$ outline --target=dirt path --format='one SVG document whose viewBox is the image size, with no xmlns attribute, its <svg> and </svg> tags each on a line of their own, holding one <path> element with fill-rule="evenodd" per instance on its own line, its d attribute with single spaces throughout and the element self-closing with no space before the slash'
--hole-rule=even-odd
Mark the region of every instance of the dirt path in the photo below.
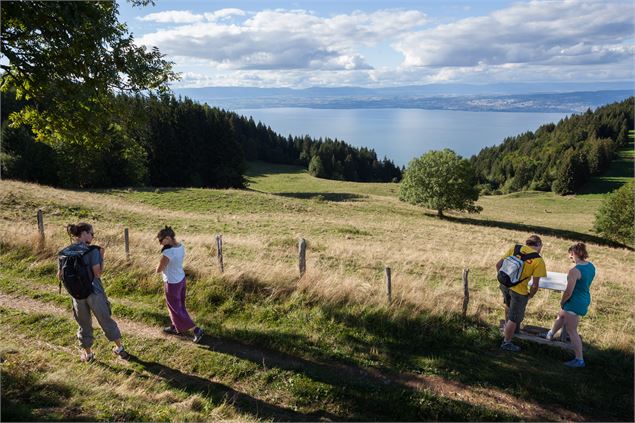
<svg viewBox="0 0 635 423">
<path fill-rule="evenodd" d="M 385 369 L 363 368 L 352 365 L 328 362 L 316 362 L 276 351 L 231 340 L 212 336 L 205 336 L 199 345 L 212 351 L 228 354 L 260 364 L 264 367 L 277 367 L 287 370 L 303 372 L 309 377 L 321 380 L 327 383 L 341 383 L 342 379 L 346 379 L 347 383 L 360 384 L 394 384 L 416 390 L 428 390 L 433 393 L 450 399 L 515 415 L 524 420 L 549 421 L 575 421 L 588 420 L 585 416 L 557 406 L 547 406 L 515 397 L 498 389 L 471 386 L 437 376 L 432 376 L 393 372 Z M 52 304 L 10 294 L 0 293 L 0 306 L 27 312 L 36 312 L 71 318 L 68 311 Z M 147 339 L 164 339 L 168 342 L 191 342 L 189 338 L 164 335 L 160 329 L 122 318 L 116 318 L 123 333 L 132 333 Z"/>
</svg>

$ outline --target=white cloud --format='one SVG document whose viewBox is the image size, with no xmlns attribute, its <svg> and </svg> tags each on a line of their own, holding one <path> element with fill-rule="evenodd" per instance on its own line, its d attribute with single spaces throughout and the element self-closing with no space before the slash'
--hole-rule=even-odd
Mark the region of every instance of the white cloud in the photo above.
<svg viewBox="0 0 635 423">
<path fill-rule="evenodd" d="M 459 67 L 513 63 L 563 65 L 576 64 L 615 63 L 633 56 L 633 46 L 625 46 L 621 43 L 633 36 L 633 7 L 631 3 L 620 1 L 607 2 L 591 1 L 565 0 L 561 1 L 535 1 L 517 4 L 484 17 L 468 18 L 434 28 L 407 34 L 394 44 L 395 48 L 405 55 L 404 65 L 411 66 Z"/>
<path fill-rule="evenodd" d="M 211 13 L 203 13 L 206 20 L 210 21 L 225 20 L 230 18 L 233 16 L 244 16 L 247 14 L 243 10 L 235 8 L 224 8 L 226 9 L 221 9 Z"/>
<path fill-rule="evenodd" d="M 324 18 L 303 10 L 265 10 L 252 14 L 240 23 L 224 22 L 224 18 L 249 15 L 240 9 L 223 9 L 215 12 L 196 15 L 195 23 L 156 31 L 145 35 L 138 40 L 143 44 L 158 47 L 162 52 L 171 56 L 176 55 L 208 60 L 212 66 L 225 69 L 307 69 L 340 70 L 371 69 L 371 65 L 354 48 L 359 45 L 372 45 L 387 39 L 391 39 L 424 23 L 425 15 L 420 11 L 380 10 L 372 13 L 354 12 L 350 14 Z M 207 20 L 201 23 L 198 17 L 203 17 Z"/>
<path fill-rule="evenodd" d="M 379 10 L 372 12 L 357 11 L 326 17 L 304 10 L 265 10 L 253 12 L 230 8 L 195 15 L 188 11 L 170 11 L 147 15 L 142 20 L 176 24 L 146 34 L 138 40 L 143 44 L 157 47 L 176 63 L 176 69 L 185 73 L 176 87 L 201 86 L 278 86 L 295 87 L 355 85 L 372 87 L 449 82 L 481 83 L 516 81 L 581 81 L 634 79 L 633 4 L 620 0 L 608 2 L 577 0 L 518 2 L 486 16 L 476 16 L 433 27 L 425 13 L 415 10 Z M 400 66 L 383 66 L 380 54 L 371 53 L 375 47 L 385 49 L 389 45 L 405 58 Z M 372 60 L 364 56 L 361 51 L 369 53 Z"/>
<path fill-rule="evenodd" d="M 155 22 L 160 23 L 188 23 L 199 22 L 205 19 L 202 15 L 196 15 L 189 11 L 179 11 L 173 10 L 171 11 L 167 11 L 152 13 L 136 19 L 143 21 Z"/>
</svg>

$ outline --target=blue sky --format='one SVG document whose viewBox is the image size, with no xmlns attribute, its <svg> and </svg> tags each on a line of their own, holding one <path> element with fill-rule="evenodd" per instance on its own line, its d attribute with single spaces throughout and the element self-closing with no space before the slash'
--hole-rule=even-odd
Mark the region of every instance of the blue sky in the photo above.
<svg viewBox="0 0 635 423">
<path fill-rule="evenodd" d="M 156 0 L 156 6 L 133 7 L 127 2 L 119 1 L 120 21 L 125 22 L 139 44 L 158 47 L 174 64 L 183 77 L 173 87 L 241 86 L 305 88 L 311 86 L 353 86 L 378 87 L 440 83 L 554 82 L 594 82 L 635 80 L 635 41 L 634 32 L 635 7 L 632 1 L 547 0 L 543 1 L 457 0 L 381 1 L 377 0 L 269 1 L 190 1 Z"/>
</svg>

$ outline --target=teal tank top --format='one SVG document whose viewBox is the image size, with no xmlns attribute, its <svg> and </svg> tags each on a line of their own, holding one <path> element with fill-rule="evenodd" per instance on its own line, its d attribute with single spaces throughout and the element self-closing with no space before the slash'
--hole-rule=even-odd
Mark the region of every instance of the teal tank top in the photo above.
<svg viewBox="0 0 635 423">
<path fill-rule="evenodd" d="M 570 298 L 563 306 L 563 310 L 573 312 L 580 316 L 586 315 L 588 311 L 588 307 L 591 301 L 590 287 L 595 275 L 596 270 L 593 264 L 590 262 L 584 265 L 576 265 L 575 268 L 581 273 L 581 278 L 577 280 L 574 289 Z"/>
</svg>

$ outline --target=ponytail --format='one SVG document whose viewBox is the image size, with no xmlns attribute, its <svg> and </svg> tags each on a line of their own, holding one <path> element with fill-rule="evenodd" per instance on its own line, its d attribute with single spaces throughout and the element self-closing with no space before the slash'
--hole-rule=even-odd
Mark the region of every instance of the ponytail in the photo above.
<svg viewBox="0 0 635 423">
<path fill-rule="evenodd" d="M 81 222 L 77 224 L 69 224 L 66 226 L 66 230 L 69 236 L 77 238 L 81 236 L 82 232 L 91 232 L 92 230 L 92 225 L 89 224 L 84 222 Z"/>
<path fill-rule="evenodd" d="M 160 240 L 164 238 L 170 236 L 173 240 L 175 237 L 175 233 L 172 227 L 166 225 L 165 227 L 158 232 L 157 237 Z"/>
</svg>

